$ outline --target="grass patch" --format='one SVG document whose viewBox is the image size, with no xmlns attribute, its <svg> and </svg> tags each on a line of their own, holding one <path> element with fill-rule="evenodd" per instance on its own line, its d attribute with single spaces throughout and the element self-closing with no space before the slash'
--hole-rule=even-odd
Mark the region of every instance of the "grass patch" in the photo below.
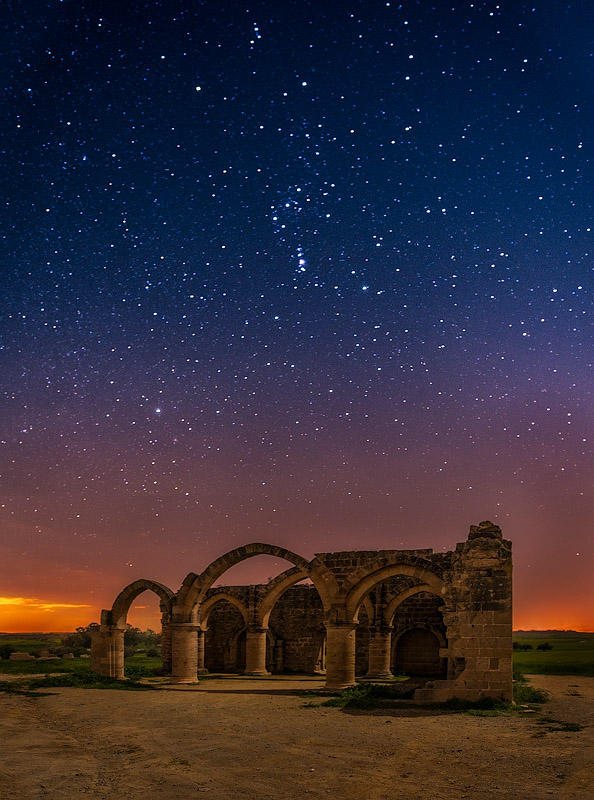
<svg viewBox="0 0 594 800">
<path fill-rule="evenodd" d="M 120 681 L 98 675 L 90 670 L 90 660 L 81 658 L 53 661 L 9 661 L 0 662 L 0 673 L 18 675 L 20 680 L 0 682 L 0 691 L 12 694 L 25 694 L 29 696 L 42 696 L 32 690 L 56 687 L 65 687 L 128 690 L 150 690 L 156 687 L 139 682 L 141 679 L 158 675 L 162 667 L 161 661 L 158 657 L 134 656 L 125 660 L 125 674 L 128 680 Z M 44 677 L 27 677 L 41 673 Z"/>
<path fill-rule="evenodd" d="M 333 692 L 324 690 L 303 692 L 303 695 L 319 698 L 324 697 L 329 698 L 321 702 L 308 702 L 303 706 L 307 708 L 322 707 L 369 709 L 402 706 L 402 693 L 397 695 L 392 685 L 388 684 L 375 684 L 366 682 L 358 684 L 338 692 Z"/>
<path fill-rule="evenodd" d="M 76 674 L 91 673 L 89 658 L 59 659 L 50 660 L 12 661 L 4 659 L 0 661 L 0 675 L 24 675 L 58 673 L 69 674 Z M 137 680 L 143 677 L 149 677 L 157 674 L 162 665 L 160 657 L 139 656 L 133 656 L 125 660 L 125 675 L 133 680 Z"/>
<path fill-rule="evenodd" d="M 522 645 L 531 645 L 533 649 L 528 651 L 521 651 L 515 650 L 513 654 L 514 665 L 523 672 L 530 674 L 559 675 L 572 675 L 590 677 L 594 677 L 594 634 L 588 633 L 581 633 L 547 632 L 540 635 L 536 633 L 529 635 L 514 635 L 514 641 Z M 541 651 L 537 650 L 538 645 L 548 643 L 553 646 L 551 650 Z"/>
<path fill-rule="evenodd" d="M 25 686 L 26 684 L 19 682 L 0 682 L 0 693 L 37 698 L 51 695 L 51 692 L 41 692 L 33 691 Z"/>
<path fill-rule="evenodd" d="M 535 688 L 526 683 L 515 683 L 513 689 L 514 699 L 517 704 L 541 704 L 549 701 L 550 697 L 549 693 L 544 690 Z"/>
<path fill-rule="evenodd" d="M 577 723 L 567 722 L 555 719 L 549 716 L 546 716 L 541 718 L 537 721 L 538 725 L 542 727 L 542 730 L 536 735 L 543 735 L 547 732 L 579 732 L 585 727 Z"/>
<path fill-rule="evenodd" d="M 497 698 L 487 697 L 472 701 L 456 698 L 440 703 L 411 703 L 411 697 L 397 692 L 397 688 L 388 684 L 360 683 L 337 693 L 312 692 L 302 693 L 312 699 L 303 705 L 304 708 L 318 708 L 323 707 L 370 710 L 392 708 L 407 708 L 430 709 L 455 713 L 464 713 L 476 716 L 496 716 L 507 713 L 512 713 L 517 709 L 512 703 Z M 517 705 L 540 704 L 547 702 L 550 698 L 546 691 L 532 687 L 519 672 L 514 685 L 514 700 Z M 322 700 L 324 696 L 328 699 Z"/>
<path fill-rule="evenodd" d="M 27 686 L 28 690 L 53 687 L 69 687 L 91 689 L 96 689 L 139 690 L 153 690 L 155 687 L 149 684 L 140 683 L 136 680 L 131 680 L 121 681 L 111 678 L 101 676 L 89 670 L 78 673 L 71 673 L 34 679 L 28 682 Z"/>
<path fill-rule="evenodd" d="M 0 691 L 9 694 L 18 694 L 30 696 L 44 696 L 34 690 L 40 689 L 69 687 L 91 689 L 144 690 L 152 690 L 156 687 L 134 681 L 120 681 L 98 675 L 90 671 L 74 672 L 57 675 L 50 675 L 39 678 L 31 678 L 24 677 L 21 681 L 0 682 Z"/>
<path fill-rule="evenodd" d="M 531 686 L 525 676 L 520 670 L 516 664 L 514 664 L 513 671 L 513 696 L 514 700 L 518 705 L 535 704 L 540 704 L 550 701 L 550 694 L 544 690 L 535 688 Z"/>
<path fill-rule="evenodd" d="M 442 703 L 411 703 L 410 698 L 397 693 L 389 684 L 376 684 L 364 683 L 348 688 L 321 702 L 308 702 L 302 707 L 309 708 L 330 707 L 334 708 L 367 710 L 405 708 L 431 709 L 456 713 L 472 713 L 478 716 L 492 716 L 512 711 L 513 707 L 510 703 L 493 698 L 484 698 L 475 702 L 454 698 Z"/>
<path fill-rule="evenodd" d="M 90 670 L 90 660 L 81 658 L 65 659 L 57 658 L 59 659 L 43 660 L 38 659 L 22 661 L 13 661 L 4 659 L 0 661 L 0 675 L 26 675 L 44 673 L 56 673 L 54 672 L 67 673 L 76 672 L 86 668 Z"/>
<path fill-rule="evenodd" d="M 365 684 L 359 684 L 341 691 L 335 696 L 327 699 L 320 704 L 326 707 L 349 708 L 373 708 L 378 707 L 378 701 L 387 699 L 393 695 L 387 687 L 380 685 L 367 683 Z"/>
</svg>

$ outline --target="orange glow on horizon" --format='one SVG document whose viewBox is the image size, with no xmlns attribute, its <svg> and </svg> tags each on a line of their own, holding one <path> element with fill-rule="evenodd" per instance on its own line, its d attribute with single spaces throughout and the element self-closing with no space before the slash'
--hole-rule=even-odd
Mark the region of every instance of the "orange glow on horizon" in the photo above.
<svg viewBox="0 0 594 800">
<path fill-rule="evenodd" d="M 8 633 L 19 633 L 65 631 L 71 631 L 80 626 L 85 626 L 98 617 L 99 613 L 90 604 L 65 602 L 41 599 L 35 597 L 11 596 L 0 596 L 0 631 Z"/>
<path fill-rule="evenodd" d="M 0 596 L 0 632 L 7 633 L 67 632 L 100 620 L 101 608 L 90 604 L 48 600 L 32 597 L 17 596 L 13 597 Z M 514 629 L 527 631 L 568 630 L 584 633 L 594 633 L 594 620 L 589 616 L 579 616 L 570 610 L 564 611 L 557 608 L 549 613 L 544 609 L 538 612 L 521 612 L 514 615 Z M 147 594 L 142 604 L 133 604 L 128 615 L 128 620 L 131 624 L 144 630 L 150 628 L 158 632 L 161 628 L 161 618 L 156 597 L 154 603 Z"/>
</svg>

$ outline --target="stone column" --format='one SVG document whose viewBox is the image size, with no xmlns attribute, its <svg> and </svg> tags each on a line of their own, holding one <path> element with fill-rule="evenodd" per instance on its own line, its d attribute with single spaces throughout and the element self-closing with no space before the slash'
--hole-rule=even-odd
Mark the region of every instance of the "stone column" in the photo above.
<svg viewBox="0 0 594 800">
<path fill-rule="evenodd" d="M 100 675 L 121 680 L 125 680 L 124 669 L 124 630 L 112 625 L 100 625 L 91 632 L 91 669 Z"/>
<path fill-rule="evenodd" d="M 171 674 L 172 666 L 171 638 L 171 624 L 169 620 L 162 619 L 161 647 L 161 656 L 163 671 L 164 674 L 169 675 Z"/>
<path fill-rule="evenodd" d="M 197 669 L 198 647 L 197 631 L 199 627 L 197 624 L 188 622 L 176 622 L 171 624 L 172 664 L 172 683 L 189 684 L 198 683 Z"/>
<path fill-rule="evenodd" d="M 392 673 L 390 667 L 391 643 L 391 639 L 392 627 L 370 627 L 369 654 L 369 664 L 366 678 L 384 679 L 392 677 Z"/>
<path fill-rule="evenodd" d="M 246 664 L 244 674 L 249 675 L 270 675 L 266 668 L 267 638 L 267 628 L 249 626 L 246 632 Z"/>
<path fill-rule="evenodd" d="M 326 681 L 325 688 L 334 690 L 346 688 L 356 684 L 355 675 L 355 635 L 356 623 L 326 623 L 327 641 L 326 670 Z"/>
<path fill-rule="evenodd" d="M 205 667 L 205 632 L 201 627 L 197 631 L 197 669 L 198 675 L 205 674 L 209 671 Z"/>
</svg>

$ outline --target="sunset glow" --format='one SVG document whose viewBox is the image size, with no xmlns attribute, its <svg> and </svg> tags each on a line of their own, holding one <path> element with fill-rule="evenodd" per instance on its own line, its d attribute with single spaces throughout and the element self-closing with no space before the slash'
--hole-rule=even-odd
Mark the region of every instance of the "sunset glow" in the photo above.
<svg viewBox="0 0 594 800">
<path fill-rule="evenodd" d="M 37 598 L 19 597 L 0 597 L 0 632 L 35 632 L 70 631 L 79 626 L 89 624 L 90 616 L 93 612 L 92 606 L 88 604 L 82 604 L 48 601 Z"/>
</svg>

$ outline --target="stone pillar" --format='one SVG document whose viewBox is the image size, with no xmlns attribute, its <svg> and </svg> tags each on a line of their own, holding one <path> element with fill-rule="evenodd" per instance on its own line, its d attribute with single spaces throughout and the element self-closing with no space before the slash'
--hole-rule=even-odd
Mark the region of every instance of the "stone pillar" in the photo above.
<svg viewBox="0 0 594 800">
<path fill-rule="evenodd" d="M 91 669 L 100 675 L 121 680 L 125 680 L 124 669 L 124 630 L 112 625 L 101 625 L 93 629 L 91 633 Z"/>
<path fill-rule="evenodd" d="M 199 627 L 197 624 L 188 622 L 176 622 L 171 624 L 172 666 L 172 683 L 189 684 L 198 683 L 197 669 L 198 647 L 197 631 Z"/>
<path fill-rule="evenodd" d="M 162 619 L 161 648 L 161 654 L 163 673 L 167 675 L 171 675 L 172 665 L 171 638 L 171 625 L 170 620 Z"/>
<path fill-rule="evenodd" d="M 366 678 L 384 679 L 392 677 L 392 673 L 390 667 L 391 645 L 391 638 L 392 628 L 384 626 L 370 628 L 369 653 L 369 663 Z"/>
<path fill-rule="evenodd" d="M 318 651 L 313 668 L 313 674 L 321 676 L 326 676 L 326 639 L 325 635 L 319 647 Z"/>
<path fill-rule="evenodd" d="M 356 623 L 326 623 L 327 641 L 326 670 L 326 681 L 325 688 L 334 690 L 347 688 L 356 684 L 355 675 L 355 635 Z"/>
<path fill-rule="evenodd" d="M 197 669 L 198 675 L 205 674 L 209 671 L 205 667 L 205 632 L 201 627 L 197 631 Z"/>
<path fill-rule="evenodd" d="M 267 638 L 267 628 L 249 626 L 246 632 L 246 664 L 244 674 L 249 675 L 270 675 L 266 668 Z"/>
<path fill-rule="evenodd" d="M 458 544 L 453 555 L 445 591 L 443 617 L 446 625 L 447 649 L 442 651 L 448 657 L 448 679 L 431 682 L 415 692 L 414 700 L 438 702 L 454 697 L 474 701 L 487 697 L 512 701 L 512 572 L 511 543 L 503 539 L 500 528 L 488 520 L 476 526 L 471 526 L 468 541 Z"/>
</svg>

